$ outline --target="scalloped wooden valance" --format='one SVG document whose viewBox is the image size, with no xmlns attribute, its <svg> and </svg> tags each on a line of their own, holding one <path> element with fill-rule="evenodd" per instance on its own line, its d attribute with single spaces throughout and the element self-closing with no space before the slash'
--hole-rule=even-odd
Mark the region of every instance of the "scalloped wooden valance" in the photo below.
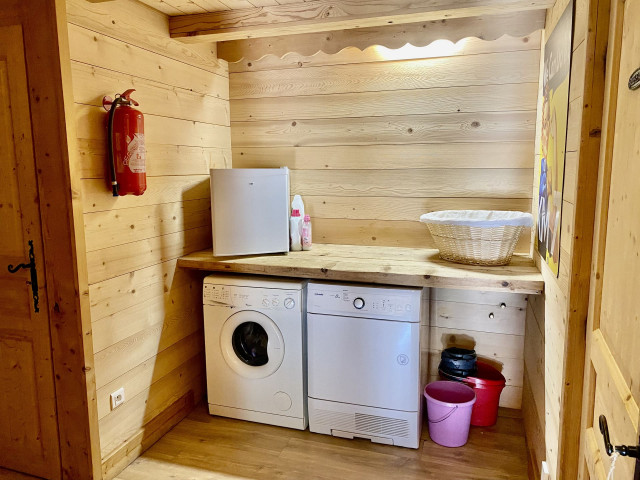
<svg viewBox="0 0 640 480">
<path fill-rule="evenodd" d="M 378 45 L 394 49 L 399 48 L 408 43 L 417 47 L 427 46 L 437 40 L 445 39 L 455 43 L 464 38 L 473 37 L 485 40 L 494 40 L 506 35 L 514 37 L 524 37 L 537 30 L 544 28 L 545 18 L 545 10 L 530 10 L 499 15 L 495 15 L 448 19 L 407 24 L 314 33 L 218 42 L 218 57 L 233 63 L 242 60 L 257 60 L 269 54 L 281 57 L 289 53 L 311 56 L 319 52 L 333 54 L 349 47 L 355 47 L 362 50 L 374 45 Z"/>
</svg>

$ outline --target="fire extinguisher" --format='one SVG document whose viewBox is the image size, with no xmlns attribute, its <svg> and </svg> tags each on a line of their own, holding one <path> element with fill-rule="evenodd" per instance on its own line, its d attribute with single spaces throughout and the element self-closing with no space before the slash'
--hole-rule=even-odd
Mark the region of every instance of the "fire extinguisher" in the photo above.
<svg viewBox="0 0 640 480">
<path fill-rule="evenodd" d="M 130 88 L 120 95 L 116 95 L 114 100 L 107 96 L 103 97 L 103 107 L 109 112 L 108 123 L 108 150 L 110 166 L 111 182 L 113 196 L 123 196 L 128 194 L 141 195 L 146 191 L 146 176 L 144 126 L 143 114 L 131 105 L 138 106 L 138 102 L 130 98 L 131 93 L 136 90 Z"/>
</svg>

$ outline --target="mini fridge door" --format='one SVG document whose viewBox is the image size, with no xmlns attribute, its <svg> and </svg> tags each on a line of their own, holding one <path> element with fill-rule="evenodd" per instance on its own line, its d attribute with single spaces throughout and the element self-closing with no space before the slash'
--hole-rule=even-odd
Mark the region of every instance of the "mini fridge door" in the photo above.
<svg viewBox="0 0 640 480">
<path fill-rule="evenodd" d="M 259 254 L 285 252 L 289 251 L 289 169 L 285 167 L 276 169 L 211 169 L 211 180 L 213 250 L 214 256 L 225 256 Z"/>
</svg>

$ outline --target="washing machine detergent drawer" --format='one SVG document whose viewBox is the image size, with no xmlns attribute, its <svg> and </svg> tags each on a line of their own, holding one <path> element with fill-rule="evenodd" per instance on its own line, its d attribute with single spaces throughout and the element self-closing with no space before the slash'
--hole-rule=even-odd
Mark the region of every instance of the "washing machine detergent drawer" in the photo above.
<svg viewBox="0 0 640 480">
<path fill-rule="evenodd" d="M 378 408 L 415 412 L 419 411 L 420 404 L 419 369 L 419 323 L 415 323 L 315 314 L 309 313 L 307 318 L 308 336 L 308 394 L 311 398 Z"/>
</svg>

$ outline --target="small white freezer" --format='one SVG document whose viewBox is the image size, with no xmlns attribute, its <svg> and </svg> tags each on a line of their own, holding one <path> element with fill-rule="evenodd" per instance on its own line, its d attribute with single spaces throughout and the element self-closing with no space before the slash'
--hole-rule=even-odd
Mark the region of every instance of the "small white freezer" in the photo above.
<svg viewBox="0 0 640 480">
<path fill-rule="evenodd" d="M 229 256 L 289 252 L 289 168 L 276 168 L 248 169 L 211 169 L 211 186 L 213 249 L 214 256 Z"/>
</svg>

